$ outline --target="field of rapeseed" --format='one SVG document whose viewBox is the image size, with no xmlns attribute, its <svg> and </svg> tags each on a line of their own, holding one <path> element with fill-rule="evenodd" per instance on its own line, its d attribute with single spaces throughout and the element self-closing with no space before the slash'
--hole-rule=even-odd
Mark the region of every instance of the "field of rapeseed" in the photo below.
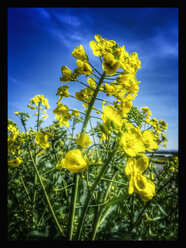
<svg viewBox="0 0 186 248">
<path fill-rule="evenodd" d="M 24 127 L 24 132 L 20 132 L 15 122 L 8 120 L 8 240 L 79 240 L 83 241 L 96 240 L 176 240 L 178 236 L 178 156 L 172 156 L 162 165 L 162 169 L 157 171 L 153 159 L 146 155 L 146 151 L 153 153 L 162 145 L 166 148 L 167 139 L 165 135 L 167 125 L 166 121 L 151 118 L 151 112 L 147 106 L 139 109 L 132 104 L 137 95 L 140 82 L 136 79 L 137 70 L 141 68 L 141 63 L 136 52 L 129 53 L 125 50 L 125 46 L 120 47 L 114 40 L 107 40 L 96 34 L 95 39 L 89 42 L 93 55 L 99 57 L 102 68 L 102 73 L 92 65 L 90 60 L 82 45 L 74 49 L 72 55 L 76 60 L 77 67 L 73 72 L 65 65 L 61 67 L 62 76 L 60 77 L 61 85 L 57 90 L 56 94 L 59 98 L 53 111 L 53 124 L 43 128 L 43 123 L 48 116 L 47 111 L 50 107 L 48 99 L 43 95 L 35 95 L 27 105 L 29 113 L 15 112 Z M 63 98 L 70 97 L 75 101 L 81 101 L 84 108 L 83 112 L 63 104 Z M 84 86 L 83 90 L 70 95 L 70 82 L 75 82 Z M 27 129 L 27 121 L 31 115 L 36 115 L 36 127 Z M 94 106 L 96 101 L 102 101 L 102 109 L 98 109 Z M 75 135 L 76 125 L 81 125 L 81 132 Z M 99 93 L 106 95 L 106 100 L 98 97 Z M 84 83 L 78 79 L 81 75 L 85 76 Z M 93 126 L 91 119 L 97 119 L 97 124 Z M 90 123 L 91 129 L 87 128 Z M 110 95 L 113 100 L 109 100 Z"/>
</svg>

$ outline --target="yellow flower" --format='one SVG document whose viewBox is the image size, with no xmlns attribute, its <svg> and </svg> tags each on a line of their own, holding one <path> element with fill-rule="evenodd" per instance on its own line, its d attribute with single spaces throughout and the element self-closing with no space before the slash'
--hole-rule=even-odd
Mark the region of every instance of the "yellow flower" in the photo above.
<svg viewBox="0 0 186 248">
<path fill-rule="evenodd" d="M 156 194 L 155 190 L 155 186 L 153 182 L 149 180 L 147 180 L 144 176 L 140 175 L 139 174 L 136 178 L 135 176 L 134 183 L 134 192 L 138 194 L 142 201 L 147 201 L 152 199 Z"/>
<path fill-rule="evenodd" d="M 59 122 L 59 126 L 62 127 L 63 125 L 64 124 L 68 129 L 69 127 L 69 122 L 68 122 L 71 118 L 72 117 L 71 114 L 67 113 L 64 115 L 56 115 L 55 117 Z"/>
<path fill-rule="evenodd" d="M 136 160 L 135 158 L 129 158 L 128 160 L 125 168 L 124 171 L 127 177 L 130 178 L 130 176 L 135 176 L 137 174 L 142 173 L 147 169 L 149 161 L 148 157 L 146 157 L 145 155 L 140 157 Z"/>
<path fill-rule="evenodd" d="M 57 103 L 64 97 L 68 97 L 69 95 L 69 91 L 68 93 L 69 86 L 62 86 L 58 88 L 57 91 L 56 95 L 59 95 L 60 96 L 57 102 Z"/>
<path fill-rule="evenodd" d="M 83 46 L 81 44 L 78 48 L 77 46 L 72 53 L 73 56 L 78 59 L 83 60 L 88 60 L 88 57 L 85 51 L 84 50 Z"/>
<path fill-rule="evenodd" d="M 45 108 L 50 108 L 49 104 L 48 103 L 48 99 L 44 97 L 46 96 L 42 95 L 37 95 L 35 96 L 34 97 L 30 99 L 30 104 L 27 105 L 28 107 L 32 109 L 36 109 L 36 106 L 35 108 L 34 103 L 37 107 L 39 103 L 41 106 L 41 104 L 45 106 Z M 39 106 L 39 110 L 43 109 L 41 108 L 43 107 Z"/>
<path fill-rule="evenodd" d="M 45 105 L 46 109 L 49 109 L 50 108 L 49 104 L 47 104 Z"/>
<path fill-rule="evenodd" d="M 89 46 L 90 44 L 91 49 L 93 50 L 93 54 L 96 56 L 100 57 L 107 53 L 112 53 L 113 51 L 113 49 L 112 49 L 116 44 L 116 42 L 112 40 L 108 40 L 103 38 L 99 35 L 98 34 L 94 36 L 96 40 L 97 41 L 90 41 Z"/>
<path fill-rule="evenodd" d="M 29 104 L 26 106 L 32 109 L 32 110 L 36 109 L 36 107 Z"/>
<path fill-rule="evenodd" d="M 109 84 L 108 85 L 105 81 L 104 91 L 105 89 L 107 96 L 113 95 L 114 96 L 118 99 L 121 99 L 127 92 L 127 91 L 122 85 L 118 85 L 116 82 Z"/>
<path fill-rule="evenodd" d="M 88 163 L 86 159 L 82 157 L 82 154 L 80 150 L 78 149 L 73 149 L 75 150 L 71 150 L 65 155 L 65 159 L 62 163 L 62 167 L 67 169 L 68 170 L 73 173 L 77 173 L 79 172 L 88 166 Z"/>
<path fill-rule="evenodd" d="M 56 164 L 56 169 L 60 169 L 64 168 L 65 159 L 64 158 Z"/>
<path fill-rule="evenodd" d="M 53 113 L 57 115 L 66 115 L 64 114 L 68 113 L 69 109 L 67 105 L 63 105 L 62 101 L 61 103 L 60 101 L 57 105 L 56 109 L 53 110 Z"/>
<path fill-rule="evenodd" d="M 109 123 L 109 127 L 110 126 L 117 129 L 122 126 L 123 122 L 123 121 L 116 108 L 113 107 L 115 106 L 109 105 L 106 106 L 102 105 L 103 110 L 103 114 L 101 115 L 101 119 L 102 118 L 104 123 Z"/>
<path fill-rule="evenodd" d="M 69 128 L 69 124 L 68 120 L 72 118 L 70 117 L 72 117 L 70 113 L 68 113 L 69 109 L 68 106 L 62 104 L 64 103 L 60 102 L 56 105 L 58 105 L 55 110 L 53 110 L 54 115 L 55 113 L 55 117 L 59 122 L 59 126 L 63 126 L 63 124 L 68 128 Z"/>
<path fill-rule="evenodd" d="M 131 158 L 128 160 L 125 168 L 124 171 L 129 180 L 129 184 L 128 193 L 131 194 L 134 192 L 140 196 L 141 200 L 146 201 L 150 200 L 156 194 L 155 191 L 155 185 L 151 181 L 146 179 L 142 174 L 146 169 L 147 169 L 149 160 L 148 157 L 144 156 L 142 156 L 136 160 L 135 158 Z"/>
<path fill-rule="evenodd" d="M 127 117 L 127 114 L 130 110 L 132 106 L 132 100 L 128 100 L 128 99 L 127 97 L 123 97 L 120 103 L 117 103 L 116 106 L 118 110 L 118 113 L 123 117 Z"/>
<path fill-rule="evenodd" d="M 144 115 L 147 116 L 151 116 L 151 112 L 147 106 L 143 107 L 141 107 L 141 111 L 142 110 Z"/>
<path fill-rule="evenodd" d="M 139 68 L 141 68 L 141 63 L 139 59 L 138 58 L 138 54 L 135 52 L 133 52 L 129 55 L 131 56 L 127 58 L 123 61 L 122 65 L 123 69 L 124 69 L 128 72 L 133 74 L 137 74 L 136 73 Z"/>
<path fill-rule="evenodd" d="M 164 145 L 166 146 L 167 140 L 166 136 L 162 133 L 161 136 L 162 142 L 166 143 Z M 165 148 L 166 148 L 166 147 L 165 147 Z"/>
<path fill-rule="evenodd" d="M 77 100 L 82 101 L 84 101 L 89 102 L 90 100 L 90 96 L 94 95 L 93 94 L 93 90 L 91 90 L 91 89 L 87 87 L 87 88 L 82 89 L 80 92 L 75 92 L 75 96 Z"/>
<path fill-rule="evenodd" d="M 79 60 L 77 60 L 76 63 L 78 67 L 77 70 L 78 68 L 79 73 L 87 75 L 91 75 L 93 71 L 92 70 L 90 66 L 87 62 Z"/>
<path fill-rule="evenodd" d="M 54 135 L 51 133 L 47 131 L 41 130 L 39 130 L 36 135 L 35 139 L 36 143 L 42 147 L 44 149 L 48 148 L 49 147 L 50 147 L 49 139 L 51 139 Z"/>
<path fill-rule="evenodd" d="M 146 150 L 150 151 L 151 152 L 155 152 L 151 149 L 158 149 L 159 147 L 157 143 L 155 141 L 155 137 L 151 131 L 149 130 L 145 130 L 142 135 L 142 140 L 146 148 Z"/>
<path fill-rule="evenodd" d="M 20 158 L 16 157 L 15 159 L 8 161 L 8 165 L 12 166 L 13 167 L 19 167 L 19 165 L 24 161 Z"/>
<path fill-rule="evenodd" d="M 124 132 L 121 136 L 121 138 L 119 144 L 120 146 L 129 156 L 134 157 L 139 153 L 141 152 L 145 152 L 145 147 L 142 141 L 142 137 L 140 128 L 138 126 L 138 128 L 133 126 L 133 127 L 128 130 L 128 132 Z"/>
<path fill-rule="evenodd" d="M 15 125 L 11 124 L 9 124 L 8 127 L 9 134 L 8 135 L 8 146 L 10 147 L 15 141 L 19 134 L 19 130 Z"/>
<path fill-rule="evenodd" d="M 61 70 L 63 77 L 60 77 L 60 81 L 63 82 L 67 82 L 71 81 L 72 73 L 72 72 L 67 66 L 63 66 L 62 65 Z"/>
<path fill-rule="evenodd" d="M 60 95 L 64 97 L 68 97 L 69 95 L 69 91 L 68 93 L 69 86 L 62 86 L 58 88 L 57 91 L 56 95 Z"/>
<path fill-rule="evenodd" d="M 115 85 L 110 85 L 106 83 L 105 84 L 104 88 L 107 94 L 107 96 L 114 95 L 115 95 L 116 91 L 116 89 Z"/>
<path fill-rule="evenodd" d="M 111 105 L 104 106 L 105 103 L 103 102 L 102 106 L 103 110 L 103 114 L 102 112 L 101 117 L 103 119 L 103 123 L 100 126 L 100 130 L 101 128 L 102 135 L 100 139 L 100 141 L 101 143 L 103 139 L 107 139 L 108 135 L 112 132 L 110 131 L 115 131 L 119 129 L 120 129 L 123 124 L 123 121 L 121 117 L 118 113 L 115 107 Z"/>
<path fill-rule="evenodd" d="M 83 133 L 78 135 L 80 137 L 76 140 L 76 144 L 81 146 L 85 148 L 89 148 L 87 147 L 90 146 L 92 143 L 91 139 L 89 137 L 86 133 Z"/>
<path fill-rule="evenodd" d="M 160 127 L 165 130 L 167 129 L 167 123 L 165 121 L 161 120 L 159 120 Z"/>
<path fill-rule="evenodd" d="M 113 54 L 109 53 L 108 53 L 103 56 L 104 62 L 102 64 L 102 68 L 106 73 L 107 75 L 111 76 L 115 74 L 118 68 L 119 70 L 120 66 L 120 62 L 118 60 L 114 59 L 114 58 Z"/>
<path fill-rule="evenodd" d="M 96 41 L 90 41 L 89 44 L 92 50 L 93 50 L 93 54 L 96 56 L 101 57 L 103 55 L 102 48 Z"/>
<path fill-rule="evenodd" d="M 90 77 L 87 79 L 87 82 L 92 89 L 96 89 L 96 80 L 94 78 Z"/>
<path fill-rule="evenodd" d="M 47 119 L 48 117 L 48 115 L 46 114 L 41 116 L 43 117 L 41 118 Z"/>
<path fill-rule="evenodd" d="M 72 112 L 72 115 L 76 117 L 79 117 L 80 113 L 78 109 L 74 109 Z"/>
</svg>

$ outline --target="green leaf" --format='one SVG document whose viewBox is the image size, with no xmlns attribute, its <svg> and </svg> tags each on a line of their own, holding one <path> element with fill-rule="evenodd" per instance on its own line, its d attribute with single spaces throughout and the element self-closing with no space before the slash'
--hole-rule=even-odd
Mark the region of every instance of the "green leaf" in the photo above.
<svg viewBox="0 0 186 248">
<path fill-rule="evenodd" d="M 128 197 L 128 194 L 124 194 L 124 195 L 117 197 L 113 197 L 110 201 L 105 204 L 105 207 L 108 207 L 116 204 L 120 202 Z"/>
<path fill-rule="evenodd" d="M 162 219 L 162 217 L 158 216 L 154 218 L 153 217 L 152 221 L 156 221 Z"/>
<path fill-rule="evenodd" d="M 156 202 L 158 207 L 159 207 L 160 211 L 166 216 L 168 216 L 164 209 L 163 208 L 160 204 Z"/>
</svg>

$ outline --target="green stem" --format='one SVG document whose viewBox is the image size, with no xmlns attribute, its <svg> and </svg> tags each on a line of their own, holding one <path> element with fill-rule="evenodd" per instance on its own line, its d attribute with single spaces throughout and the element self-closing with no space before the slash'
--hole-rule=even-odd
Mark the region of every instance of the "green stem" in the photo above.
<svg viewBox="0 0 186 248">
<path fill-rule="evenodd" d="M 31 201 L 31 199 L 26 186 L 22 177 L 20 177 L 22 183 L 24 188 L 29 200 Z"/>
<path fill-rule="evenodd" d="M 104 178 L 101 178 L 101 180 L 114 182 L 115 183 L 127 186 L 128 184 L 123 183 L 116 181 Z"/>
<path fill-rule="evenodd" d="M 104 72 L 101 77 L 94 92 L 93 96 L 89 104 L 88 109 L 86 113 L 86 114 L 82 128 L 82 129 L 81 133 L 85 132 L 90 116 L 90 114 L 91 112 L 95 101 L 98 93 L 103 81 L 105 76 L 105 72 Z"/>
<path fill-rule="evenodd" d="M 47 210 L 47 206 L 46 206 L 39 221 L 37 225 L 38 228 L 39 226 L 40 225 L 46 211 Z"/>
<path fill-rule="evenodd" d="M 101 76 L 101 74 L 89 61 L 90 66 Z"/>
<path fill-rule="evenodd" d="M 90 86 L 78 80 L 75 81 L 79 83 L 80 83 L 85 86 L 91 89 L 91 90 L 95 90 L 94 89 L 90 87 Z"/>
<path fill-rule="evenodd" d="M 83 209 L 82 210 L 80 219 L 79 224 L 77 229 L 77 233 L 76 238 L 78 240 L 80 240 L 82 229 L 85 218 L 86 213 L 91 199 L 94 191 L 99 182 L 100 182 L 101 178 L 106 172 L 108 168 L 109 164 L 113 157 L 116 151 L 117 150 L 113 150 L 112 152 L 105 163 L 105 164 L 102 168 L 102 169 L 99 174 L 95 180 L 95 181 L 87 195 L 84 205 Z"/>
<path fill-rule="evenodd" d="M 36 190 L 37 180 L 37 176 L 35 172 L 34 181 L 34 187 L 35 185 L 33 200 L 33 209 L 35 209 L 35 201 L 37 192 Z M 37 133 L 39 130 L 40 126 L 39 122 L 40 112 L 39 106 L 40 108 L 40 101 L 38 104 L 38 108 L 37 123 Z M 37 153 L 38 151 L 37 144 L 35 144 L 35 155 L 36 153 L 35 158 L 35 163 L 37 167 Z M 33 222 L 35 222 L 34 217 L 33 215 Z"/>
<path fill-rule="evenodd" d="M 68 240 L 72 240 L 73 232 L 73 224 L 75 212 L 75 207 L 77 196 L 78 183 L 79 179 L 79 174 L 75 174 L 74 177 L 74 187 L 72 191 L 71 205 L 70 208 L 69 215 L 68 230 Z"/>
<path fill-rule="evenodd" d="M 29 154 L 33 164 L 36 174 L 39 180 L 39 182 L 44 193 L 45 197 L 46 200 L 48 205 L 53 218 L 59 231 L 61 234 L 62 235 L 64 236 L 64 234 L 63 230 L 62 230 L 60 225 L 55 214 L 51 204 L 50 200 L 46 191 L 43 183 L 38 170 L 34 160 L 32 156 L 31 152 L 29 149 Z"/>
<path fill-rule="evenodd" d="M 72 195 L 70 209 L 69 214 L 68 231 L 68 239 L 71 240 L 72 240 L 73 230 L 73 224 L 75 212 L 75 208 L 77 195 L 78 184 L 79 178 L 79 174 L 74 174 L 74 184 L 75 184 L 72 190 Z M 81 133 L 84 133 L 86 130 L 88 122 L 90 118 L 90 114 L 91 112 L 95 101 L 98 93 L 103 81 L 105 76 L 105 72 L 104 72 L 101 77 L 97 85 L 96 89 L 95 89 L 91 100 L 89 104 L 88 109 L 86 113 L 82 128 Z"/>
<path fill-rule="evenodd" d="M 92 236 L 91 240 L 95 240 L 96 235 L 98 227 L 100 226 L 101 222 L 101 217 L 104 207 L 103 205 L 100 209 L 100 210 L 97 215 L 97 217 L 94 224 Z M 106 193 L 105 191 L 105 196 L 103 201 L 105 202 L 108 196 L 110 189 L 112 185 L 112 183 L 118 172 L 117 170 L 112 177 L 107 188 Z M 103 216 L 102 219 L 105 218 L 105 215 L 108 211 L 108 209 L 105 214 Z"/>
</svg>

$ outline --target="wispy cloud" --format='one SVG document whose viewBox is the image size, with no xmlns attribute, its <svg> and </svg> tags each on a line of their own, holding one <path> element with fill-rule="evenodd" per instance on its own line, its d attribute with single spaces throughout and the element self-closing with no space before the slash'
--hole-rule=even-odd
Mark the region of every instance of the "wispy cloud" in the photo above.
<svg viewBox="0 0 186 248">
<path fill-rule="evenodd" d="M 8 81 L 10 84 L 14 84 L 16 86 L 22 86 L 22 85 L 15 77 L 9 76 L 8 77 Z"/>
<path fill-rule="evenodd" d="M 55 16 L 61 23 L 66 25 L 66 24 L 70 26 L 71 27 L 76 28 L 81 26 L 81 19 L 77 16 L 71 14 L 63 13 L 60 14 L 56 13 Z"/>
<path fill-rule="evenodd" d="M 50 15 L 49 11 L 48 11 L 44 8 L 35 8 L 35 9 L 39 15 L 45 19 L 50 19 L 51 16 Z"/>
<path fill-rule="evenodd" d="M 58 10 L 50 8 L 51 9 L 43 8 L 37 8 L 35 9 L 39 15 L 39 23 L 38 20 L 38 16 L 34 14 L 33 15 L 33 20 L 32 24 L 40 28 L 53 38 L 58 40 L 59 41 L 65 46 L 69 48 L 75 47 L 78 43 L 82 43 L 87 40 L 86 38 L 88 34 L 88 21 L 85 23 L 84 19 L 80 16 L 71 13 L 71 10 L 67 9 L 60 9 Z M 92 22 L 91 17 L 90 20 Z"/>
</svg>

